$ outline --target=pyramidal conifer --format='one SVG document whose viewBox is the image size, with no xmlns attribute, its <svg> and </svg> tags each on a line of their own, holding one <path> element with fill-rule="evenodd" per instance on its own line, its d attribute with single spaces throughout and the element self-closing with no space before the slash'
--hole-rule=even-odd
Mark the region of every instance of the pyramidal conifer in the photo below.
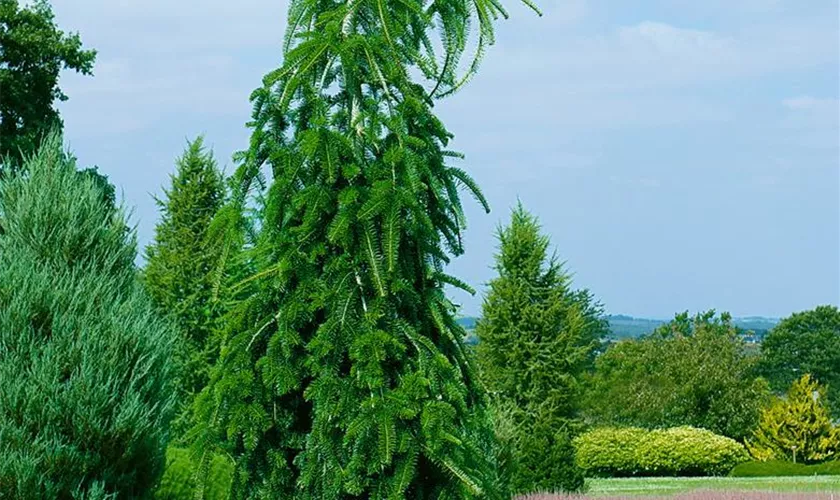
<svg viewBox="0 0 840 500">
<path fill-rule="evenodd" d="M 746 444 L 752 456 L 758 460 L 777 460 L 798 461 L 804 463 L 815 463 L 840 457 L 840 426 L 835 425 L 826 402 L 826 387 L 820 385 L 809 374 L 805 374 L 791 385 L 785 397 L 777 399 L 762 411 L 760 422 L 751 439 L 747 439 Z"/>
<path fill-rule="evenodd" d="M 474 75 L 486 46 L 493 42 L 494 20 L 507 15 L 497 0 L 349 0 L 345 2 L 292 0 L 282 66 L 269 73 L 252 96 L 254 107 L 250 148 L 238 156 L 235 203 L 246 207 L 249 189 L 265 175 L 270 178 L 259 239 L 249 258 L 259 271 L 236 286 L 239 299 L 226 316 L 224 345 L 210 385 L 196 403 L 203 423 L 196 428 L 197 448 L 208 458 L 210 446 L 222 445 L 237 459 L 233 490 L 235 498 L 293 498 L 327 500 L 341 498 L 505 498 L 494 457 L 494 437 L 485 399 L 463 344 L 463 331 L 454 318 L 454 307 L 444 294 L 444 286 L 470 287 L 443 271 L 451 257 L 463 253 L 461 233 L 466 225 L 459 192 L 465 188 L 486 207 L 486 202 L 471 176 L 451 163 L 461 156 L 446 148 L 452 136 L 432 111 L 433 100 L 453 93 Z M 464 75 L 457 71 L 474 29 L 479 46 Z"/>
<path fill-rule="evenodd" d="M 212 341 L 212 333 L 219 309 L 216 303 L 216 274 L 222 248 L 212 236 L 212 223 L 225 200 L 225 188 L 221 174 L 211 152 L 204 149 L 203 138 L 199 137 L 188 144 L 183 154 L 177 161 L 177 169 L 171 180 L 171 186 L 165 190 L 163 199 L 157 201 L 161 211 L 161 221 L 156 225 L 154 240 L 146 249 L 147 264 L 143 274 L 144 285 L 161 313 L 170 317 L 179 329 L 181 340 L 178 359 L 180 378 L 179 400 L 182 408 L 177 421 L 179 427 L 186 426 L 193 396 L 207 385 L 209 368 L 217 355 L 216 345 Z"/>
<path fill-rule="evenodd" d="M 510 223 L 498 231 L 499 248 L 495 257 L 498 276 L 491 281 L 476 328 L 478 343 L 476 350 L 477 361 L 497 415 L 497 433 L 507 448 L 512 487 L 517 494 L 544 491 L 575 491 L 583 487 L 583 473 L 575 466 L 572 439 L 581 426 L 577 415 L 583 376 L 592 364 L 595 352 L 609 329 L 601 305 L 593 299 L 589 291 L 572 289 L 571 276 L 550 252 L 550 238 L 542 233 L 538 220 L 519 203 L 512 213 Z"/>
<path fill-rule="evenodd" d="M 127 227 L 122 209 L 111 204 L 98 179 L 79 174 L 71 157 L 63 152 L 60 135 L 52 133 L 34 156 L 24 158 L 24 169 L 0 182 L 0 321 L 0 498 L 18 499 L 53 498 L 148 498 L 164 466 L 164 450 L 175 403 L 171 357 L 176 336 L 173 328 L 157 314 L 153 304 L 137 280 L 135 235 Z"/>
</svg>

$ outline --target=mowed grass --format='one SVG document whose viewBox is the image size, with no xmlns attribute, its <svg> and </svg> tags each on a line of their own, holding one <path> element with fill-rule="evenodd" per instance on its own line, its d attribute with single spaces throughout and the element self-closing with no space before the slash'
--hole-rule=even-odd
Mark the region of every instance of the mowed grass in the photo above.
<svg viewBox="0 0 840 500">
<path fill-rule="evenodd" d="M 803 477 L 769 477 L 747 478 L 713 477 L 683 478 L 633 478 L 593 479 L 588 481 L 589 491 L 588 496 L 594 497 L 627 496 L 666 496 L 697 491 L 759 491 L 783 493 L 806 493 L 827 492 L 840 493 L 840 476 L 807 476 Z"/>
<path fill-rule="evenodd" d="M 840 500 L 840 476 L 801 476 L 791 477 L 732 478 L 722 477 L 687 478 L 642 478 L 592 479 L 587 481 L 589 492 L 583 495 L 559 495 L 545 494 L 522 497 L 517 500 L 645 500 L 662 499 L 685 500 Z"/>
</svg>

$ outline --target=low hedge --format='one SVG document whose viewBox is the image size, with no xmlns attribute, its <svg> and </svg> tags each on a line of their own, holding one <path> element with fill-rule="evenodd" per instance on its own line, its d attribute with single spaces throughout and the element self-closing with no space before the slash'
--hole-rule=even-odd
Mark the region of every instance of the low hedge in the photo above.
<svg viewBox="0 0 840 500">
<path fill-rule="evenodd" d="M 718 435 L 706 430 L 690 427 L 678 427 L 669 429 L 649 430 L 637 428 L 599 428 L 583 434 L 575 439 L 576 462 L 589 477 L 671 476 L 710 476 L 725 475 L 737 465 L 749 460 L 749 456 L 744 446 L 732 439 Z"/>
<path fill-rule="evenodd" d="M 192 500 L 196 498 L 197 483 L 195 475 L 197 465 L 192 458 L 189 450 L 181 448 L 169 447 L 166 453 L 166 468 L 160 483 L 154 494 L 155 500 Z M 207 500 L 226 500 L 229 496 L 233 471 L 233 463 L 225 457 L 216 455 L 211 459 L 207 482 L 203 498 Z"/>
<path fill-rule="evenodd" d="M 808 465 L 783 461 L 771 461 L 761 462 L 753 461 L 740 464 L 733 468 L 729 475 L 732 477 L 772 477 L 795 476 L 815 476 L 840 475 L 840 461 L 835 461 L 812 465 Z"/>
</svg>

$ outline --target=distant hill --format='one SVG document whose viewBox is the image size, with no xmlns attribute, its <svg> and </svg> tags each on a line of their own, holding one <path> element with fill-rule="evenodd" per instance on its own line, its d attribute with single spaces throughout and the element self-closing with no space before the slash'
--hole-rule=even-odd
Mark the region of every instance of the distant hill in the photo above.
<svg viewBox="0 0 840 500">
<path fill-rule="evenodd" d="M 658 327 L 666 323 L 666 320 L 641 318 L 618 314 L 618 315 L 607 315 L 611 331 L 610 340 L 619 340 L 638 337 L 650 333 Z M 742 318 L 733 318 L 733 322 L 736 326 L 754 333 L 746 337 L 748 342 L 760 342 L 763 338 L 780 320 L 775 318 L 757 317 L 746 317 Z M 471 342 L 475 341 L 472 331 L 477 321 L 476 317 L 463 317 L 456 320 L 469 333 L 468 337 Z"/>
<path fill-rule="evenodd" d="M 477 345 L 477 338 L 474 331 L 476 324 L 478 318 L 472 317 L 461 317 L 456 320 L 458 324 L 462 326 L 467 332 L 467 334 L 464 339 L 466 344 L 471 345 Z"/>
<path fill-rule="evenodd" d="M 607 318 L 610 324 L 611 338 L 615 340 L 634 338 L 650 333 L 658 327 L 666 323 L 666 321 L 653 319 L 639 318 L 623 315 L 609 315 Z"/>
<path fill-rule="evenodd" d="M 663 320 L 643 318 L 639 318 L 623 315 L 609 315 L 607 318 L 610 324 L 611 335 L 612 339 L 617 340 L 629 338 L 635 338 L 650 333 L 658 327 L 668 322 Z M 757 317 L 745 317 L 743 318 L 733 318 L 733 325 L 753 333 L 747 336 L 747 340 L 751 342 L 760 342 L 767 333 L 781 321 L 775 318 Z"/>
<path fill-rule="evenodd" d="M 472 317 L 463 317 L 456 319 L 457 323 L 467 330 L 473 330 L 475 327 L 478 318 Z"/>
</svg>

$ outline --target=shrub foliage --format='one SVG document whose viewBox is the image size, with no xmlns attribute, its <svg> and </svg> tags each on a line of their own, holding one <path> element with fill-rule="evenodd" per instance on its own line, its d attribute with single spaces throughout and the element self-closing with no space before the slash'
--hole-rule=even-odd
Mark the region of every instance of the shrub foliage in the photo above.
<svg viewBox="0 0 840 500">
<path fill-rule="evenodd" d="M 751 454 L 758 460 L 784 460 L 814 463 L 840 457 L 840 428 L 833 423 L 826 401 L 826 390 L 807 374 L 792 384 L 785 398 L 779 398 L 762 411 L 759 425 L 751 439 L 747 440 L 747 446 Z"/>
<path fill-rule="evenodd" d="M 732 477 L 779 477 L 840 475 L 840 461 L 832 461 L 819 464 L 814 464 L 810 465 L 801 463 L 794 463 L 786 461 L 773 460 L 771 461 L 751 461 L 737 465 L 729 474 Z"/>
<path fill-rule="evenodd" d="M 113 210 L 94 180 L 78 175 L 72 161 L 62 152 L 60 136 L 50 136 L 38 153 L 26 161 L 25 173 L 0 182 L 0 326 L 0 498 L 97 498 L 111 495 L 142 498 L 149 495 L 163 467 L 167 430 L 174 403 L 171 360 L 174 332 L 158 315 L 136 279 L 134 235 L 127 230 L 121 212 Z"/>
<path fill-rule="evenodd" d="M 198 469 L 196 457 L 192 456 L 188 449 L 173 447 L 169 447 L 166 453 L 166 468 L 160 483 L 155 491 L 154 500 L 193 500 L 200 497 L 206 500 L 227 500 L 230 492 L 233 464 L 228 457 L 220 455 L 213 456 L 209 461 L 207 473 L 208 481 L 199 481 L 195 474 Z"/>
<path fill-rule="evenodd" d="M 749 456 L 743 445 L 732 439 L 715 434 L 707 430 L 690 427 L 678 427 L 668 429 L 648 430 L 637 428 L 601 428 L 590 431 L 575 439 L 576 457 L 577 463 L 589 476 L 692 476 L 725 475 L 737 465 L 748 460 Z"/>
</svg>

